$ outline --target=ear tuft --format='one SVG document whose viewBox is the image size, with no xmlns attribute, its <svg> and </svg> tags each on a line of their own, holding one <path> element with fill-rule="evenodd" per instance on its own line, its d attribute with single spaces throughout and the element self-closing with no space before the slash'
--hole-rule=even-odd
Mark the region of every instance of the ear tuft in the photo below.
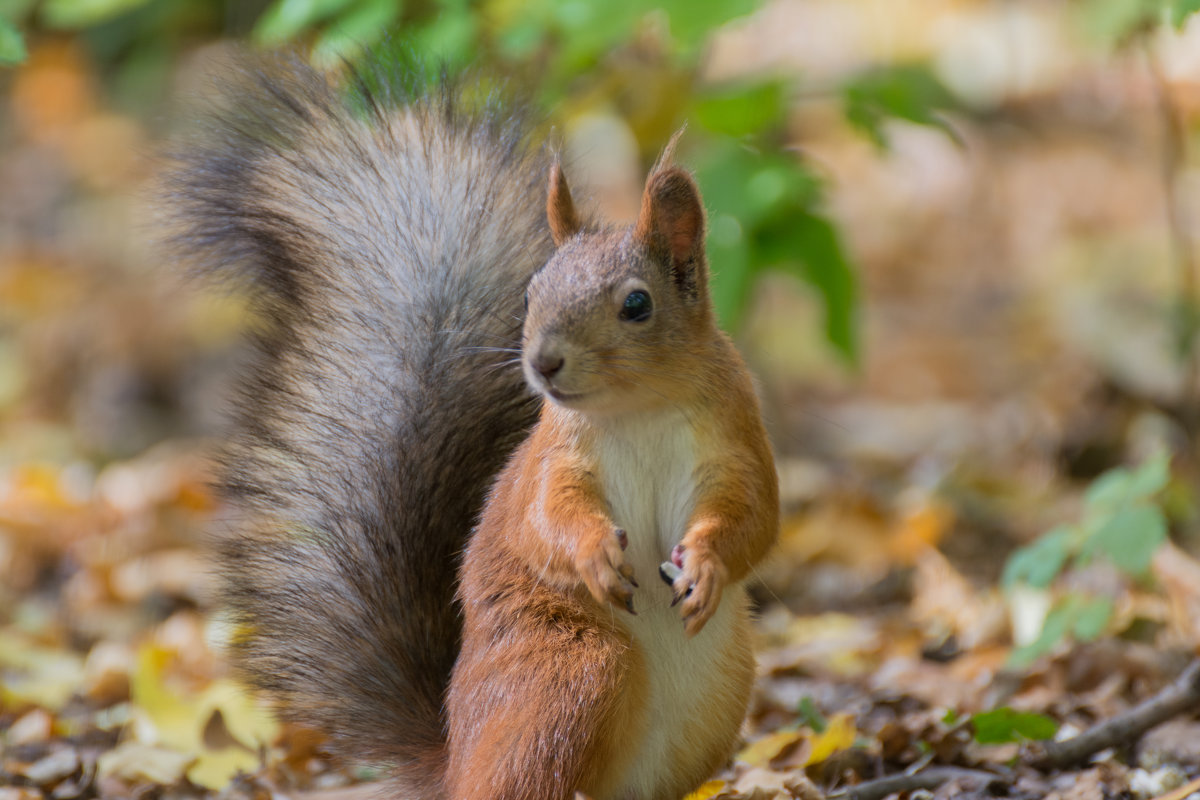
<svg viewBox="0 0 1200 800">
<path fill-rule="evenodd" d="M 576 210 L 560 163 L 555 161 L 550 170 L 547 200 L 547 217 L 554 244 L 560 246 L 581 230 L 581 224 Z"/>
<path fill-rule="evenodd" d="M 688 172 L 680 167 L 670 166 L 656 169 L 650 176 L 647 182 L 635 231 L 635 237 L 651 250 L 665 251 L 671 267 L 678 273 L 702 253 L 705 219 L 698 188 Z"/>
</svg>

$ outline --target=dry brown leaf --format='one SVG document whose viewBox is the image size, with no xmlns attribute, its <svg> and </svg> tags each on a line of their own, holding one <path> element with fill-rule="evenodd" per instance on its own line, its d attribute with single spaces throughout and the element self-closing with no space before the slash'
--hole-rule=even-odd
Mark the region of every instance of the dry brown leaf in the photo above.
<svg viewBox="0 0 1200 800">
<path fill-rule="evenodd" d="M 26 787 L 0 786 L 0 800 L 43 800 L 43 796 L 41 792 L 33 788 Z"/>
<path fill-rule="evenodd" d="M 926 492 L 920 492 L 904 503 L 904 509 L 895 523 L 887 543 L 887 550 L 893 562 L 904 565 L 918 565 L 926 552 L 935 548 L 951 529 L 955 521 L 955 513 L 951 507 Z"/>
<path fill-rule="evenodd" d="M 195 757 L 164 747 L 128 741 L 101 755 L 97 763 L 97 775 L 103 777 L 110 777 L 132 782 L 148 782 L 160 785 L 171 785 L 181 780 L 188 766 L 194 761 Z"/>
<path fill-rule="evenodd" d="M 1194 644 L 1200 643 L 1200 563 L 1172 543 L 1168 542 L 1160 546 L 1152 561 L 1153 573 L 1165 590 L 1170 605 L 1168 618 L 1172 628 L 1184 642 Z"/>
<path fill-rule="evenodd" d="M 980 593 L 936 548 L 925 547 L 913 556 L 916 564 L 912 617 L 938 639 L 954 635 L 962 649 L 970 650 L 989 642 L 1002 641 L 1007 635 L 1006 613 L 1000 596 L 993 592 Z"/>
<path fill-rule="evenodd" d="M 129 699 L 130 687 L 130 675 L 134 669 L 135 659 L 133 651 L 124 643 L 103 641 L 96 644 L 89 652 L 84 664 L 82 691 L 86 697 L 101 706 L 106 706 Z"/>
<path fill-rule="evenodd" d="M 27 712 L 16 720 L 5 733 L 4 740 L 9 746 L 48 741 L 52 731 L 53 718 L 45 709 L 36 708 Z"/>
<path fill-rule="evenodd" d="M 50 787 L 75 773 L 79 769 L 81 764 L 79 756 L 75 749 L 68 747 L 63 747 L 38 760 L 24 768 L 22 775 L 39 786 Z"/>
<path fill-rule="evenodd" d="M 754 767 L 739 777 L 735 784 L 735 791 L 749 800 L 773 800 L 777 798 L 787 798 L 792 796 L 788 784 L 789 775 L 762 767 Z"/>
</svg>

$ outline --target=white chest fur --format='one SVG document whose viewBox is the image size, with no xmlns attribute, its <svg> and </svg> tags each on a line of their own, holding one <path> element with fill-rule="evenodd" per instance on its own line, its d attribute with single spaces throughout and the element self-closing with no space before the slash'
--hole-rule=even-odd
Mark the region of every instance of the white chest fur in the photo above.
<svg viewBox="0 0 1200 800">
<path fill-rule="evenodd" d="M 724 676 L 720 659 L 735 631 L 744 594 L 740 586 L 727 587 L 719 609 L 698 636 L 688 640 L 677 607 L 671 607 L 672 591 L 658 576 L 658 565 L 669 558 L 672 549 L 683 537 L 697 500 L 697 473 L 705 454 L 700 452 L 693 428 L 682 414 L 669 413 L 624 424 L 605 431 L 601 438 L 598 476 L 614 523 L 627 532 L 629 543 L 626 554 L 640 586 L 633 597 L 637 616 L 621 615 L 644 657 L 649 686 L 647 716 L 651 728 L 623 782 L 626 797 L 651 798 L 657 796 L 676 749 L 686 747 L 689 736 L 705 725 L 702 703 L 715 691 L 720 692 Z"/>
<path fill-rule="evenodd" d="M 649 574 L 638 577 L 649 579 L 655 572 L 648 572 L 668 557 L 672 548 L 682 537 L 695 504 L 697 454 L 696 440 L 691 427 L 683 415 L 671 412 L 625 422 L 605 430 L 600 441 L 600 481 L 614 522 L 627 531 L 630 543 L 627 556 L 641 574 L 643 566 Z"/>
</svg>

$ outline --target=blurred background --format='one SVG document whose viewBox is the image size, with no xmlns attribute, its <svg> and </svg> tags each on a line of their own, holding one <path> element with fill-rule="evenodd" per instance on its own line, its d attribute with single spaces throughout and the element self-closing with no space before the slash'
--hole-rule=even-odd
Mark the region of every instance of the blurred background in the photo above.
<svg viewBox="0 0 1200 800">
<path fill-rule="evenodd" d="M 371 48 L 423 75 L 447 65 L 526 91 L 564 146 L 575 191 L 615 222 L 634 217 L 644 174 L 672 133 L 687 124 L 678 158 L 696 171 L 709 211 L 709 250 L 720 317 L 757 372 L 779 461 L 785 516 L 782 544 L 758 588 L 766 665 L 755 720 L 770 731 L 805 697 L 827 715 L 840 705 L 835 679 L 901 683 L 921 701 L 974 711 L 1012 699 L 996 676 L 1028 682 L 1087 647 L 1164 654 L 1190 653 L 1200 641 L 1196 481 L 1200 408 L 1196 231 L 1200 229 L 1200 33 L 1195 0 L 670 0 L 657 6 L 625 0 L 247 0 L 0 0 L 0 562 L 0 725 L 59 735 L 79 707 L 80 725 L 108 743 L 223 753 L 199 734 L 219 708 L 248 770 L 259 758 L 249 741 L 278 741 L 278 731 L 239 738 L 240 706 L 223 698 L 200 539 L 218 505 L 207 486 L 206 450 L 220 430 L 221 396 L 249 321 L 239 299 L 189 286 L 155 243 L 153 180 L 170 136 L 230 48 L 297 48 L 335 74 Z M 191 703 L 186 731 L 171 741 L 167 717 Z M 187 774 L 195 786 L 221 787 L 233 770 L 213 767 L 219 779 Z M 317 758 L 294 739 L 286 752 Z M 111 764 L 105 775 L 137 783 Z"/>
</svg>

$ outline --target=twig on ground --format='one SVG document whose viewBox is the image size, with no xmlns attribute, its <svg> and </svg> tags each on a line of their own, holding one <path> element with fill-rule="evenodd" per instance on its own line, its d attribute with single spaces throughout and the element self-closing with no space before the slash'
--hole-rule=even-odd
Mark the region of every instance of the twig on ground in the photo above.
<svg viewBox="0 0 1200 800">
<path fill-rule="evenodd" d="M 842 789 L 828 795 L 828 800 L 879 800 L 891 794 L 923 789 L 933 790 L 945 783 L 954 780 L 964 780 L 976 782 L 979 788 L 985 788 L 994 782 L 1004 782 L 1004 778 L 989 772 L 964 768 L 943 766 L 930 768 L 917 772 L 887 776 Z"/>
<path fill-rule="evenodd" d="M 1030 760 L 1032 765 L 1041 769 L 1061 769 L 1074 765 L 1107 748 L 1136 741 L 1150 729 L 1183 712 L 1200 707 L 1200 660 L 1196 660 L 1171 684 L 1152 697 L 1125 712 L 1097 724 L 1073 738 L 1044 744 Z"/>
</svg>

